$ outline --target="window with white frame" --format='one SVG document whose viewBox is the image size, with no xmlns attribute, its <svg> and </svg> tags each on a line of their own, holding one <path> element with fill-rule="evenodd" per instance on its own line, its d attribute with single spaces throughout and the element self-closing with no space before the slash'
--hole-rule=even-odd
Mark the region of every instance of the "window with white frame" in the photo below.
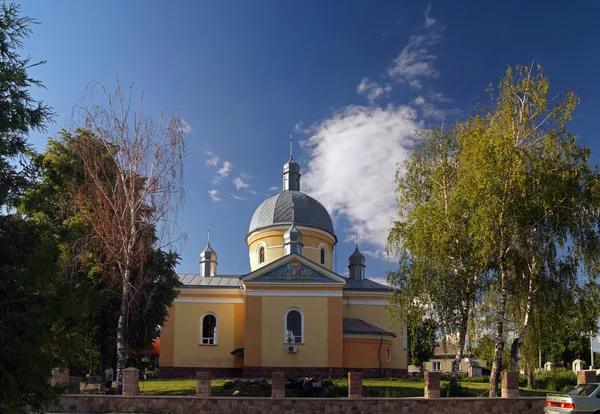
<svg viewBox="0 0 600 414">
<path fill-rule="evenodd" d="M 203 316 L 201 322 L 201 344 L 206 345 L 217 345 L 217 319 L 215 315 L 210 313 Z"/>
<path fill-rule="evenodd" d="M 432 363 L 433 367 L 432 366 L 433 371 L 441 371 L 441 362 L 437 361 L 439 362 L 434 362 Z"/>
<path fill-rule="evenodd" d="M 291 309 L 286 312 L 285 319 L 285 334 L 284 343 L 303 343 L 303 316 L 301 312 L 296 309 Z"/>
<path fill-rule="evenodd" d="M 265 260 L 265 251 L 264 247 L 260 247 L 259 252 L 259 263 L 263 263 Z"/>
<path fill-rule="evenodd" d="M 325 265 L 326 261 L 326 252 L 324 248 L 321 248 L 320 251 L 320 263 L 323 265 Z"/>
<path fill-rule="evenodd" d="M 386 359 L 387 361 L 391 361 L 392 357 L 392 352 L 391 347 L 389 344 L 386 348 Z"/>
</svg>

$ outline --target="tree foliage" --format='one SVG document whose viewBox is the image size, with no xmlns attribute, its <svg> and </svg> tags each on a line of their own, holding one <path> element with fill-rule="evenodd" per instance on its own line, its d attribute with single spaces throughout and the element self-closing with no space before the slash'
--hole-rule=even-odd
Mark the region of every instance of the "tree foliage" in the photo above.
<svg viewBox="0 0 600 414">
<path fill-rule="evenodd" d="M 491 106 L 479 108 L 479 113 L 444 129 L 423 134 L 411 159 L 398 172 L 399 220 L 390 233 L 389 244 L 401 252 L 400 270 L 391 280 L 400 290 L 394 297 L 405 312 L 418 305 L 436 314 L 443 326 L 453 327 L 446 320 L 468 320 L 474 301 L 481 299 L 479 293 L 484 291 L 491 306 L 488 315 L 495 334 L 485 336 L 494 340 L 494 351 L 490 381 L 490 395 L 495 397 L 507 338 L 511 339 L 509 368 L 516 371 L 524 342 L 534 317 L 541 317 L 543 313 L 535 310 L 546 305 L 543 298 L 557 286 L 580 286 L 582 279 L 595 286 L 599 258 L 597 172 L 588 165 L 589 149 L 581 146 L 566 127 L 579 100 L 570 90 L 555 96 L 549 95 L 550 84 L 540 65 L 535 62 L 529 66 L 509 67 L 497 87 L 490 86 Z M 590 321 L 596 321 L 599 315 L 596 309 L 590 307 Z M 459 328 L 458 337 L 464 337 Z"/>
<path fill-rule="evenodd" d="M 437 324 L 431 319 L 426 319 L 420 324 L 408 330 L 408 359 L 410 364 L 417 366 L 422 374 L 424 365 L 434 354 L 435 349 L 438 344 L 437 333 Z"/>
</svg>

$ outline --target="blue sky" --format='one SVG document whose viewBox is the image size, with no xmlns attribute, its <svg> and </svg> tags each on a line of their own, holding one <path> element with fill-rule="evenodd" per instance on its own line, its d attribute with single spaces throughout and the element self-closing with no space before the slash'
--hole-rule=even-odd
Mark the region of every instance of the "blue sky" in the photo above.
<svg viewBox="0 0 600 414">
<path fill-rule="evenodd" d="M 71 118 L 72 109 L 91 80 L 102 82 L 112 89 L 117 71 L 122 84 L 135 83 L 135 93 L 144 92 L 146 114 L 178 111 L 191 129 L 186 138 L 190 154 L 185 160 L 186 203 L 179 225 L 187 235 L 178 272 L 198 273 L 198 254 L 206 244 L 206 227 L 211 226 L 211 243 L 219 256 L 219 274 L 242 274 L 249 270 L 247 247 L 244 240 L 253 211 L 267 196 L 281 189 L 281 167 L 288 157 L 288 136 L 295 134 L 295 156 L 302 168 L 302 189 L 321 201 L 331 212 L 339 240 L 337 248 L 337 271 L 344 275 L 357 231 L 360 249 L 368 253 L 366 275 L 373 278 L 384 277 L 389 265 L 383 254 L 386 232 L 394 212 L 394 165 L 407 157 L 414 129 L 433 125 L 472 113 L 476 104 L 487 100 L 485 88 L 503 75 L 507 65 L 525 64 L 539 58 L 551 80 L 551 93 L 570 88 L 583 100 L 570 127 L 594 151 L 593 162 L 598 162 L 597 124 L 600 112 L 600 56 L 598 52 L 600 3 L 589 1 L 566 3 L 552 2 L 440 2 L 394 1 L 227 1 L 148 1 L 34 0 L 21 2 L 23 13 L 40 20 L 24 49 L 35 60 L 47 60 L 47 64 L 32 71 L 48 88 L 34 91 L 35 96 L 53 106 L 58 116 L 46 135 L 34 134 L 30 139 L 41 150 L 47 135 L 55 135 Z"/>
</svg>

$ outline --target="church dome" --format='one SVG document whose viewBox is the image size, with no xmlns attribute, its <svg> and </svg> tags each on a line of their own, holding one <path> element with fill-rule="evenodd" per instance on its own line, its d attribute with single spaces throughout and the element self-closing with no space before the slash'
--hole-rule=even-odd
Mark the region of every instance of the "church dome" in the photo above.
<svg viewBox="0 0 600 414">
<path fill-rule="evenodd" d="M 292 209 L 294 212 L 294 221 L 297 225 L 311 227 L 326 231 L 335 237 L 333 224 L 329 214 L 323 205 L 313 198 L 299 191 L 293 190 L 286 190 L 269 198 L 259 205 L 252 217 L 248 234 L 261 229 L 275 225 L 290 225 L 292 222 Z"/>
</svg>

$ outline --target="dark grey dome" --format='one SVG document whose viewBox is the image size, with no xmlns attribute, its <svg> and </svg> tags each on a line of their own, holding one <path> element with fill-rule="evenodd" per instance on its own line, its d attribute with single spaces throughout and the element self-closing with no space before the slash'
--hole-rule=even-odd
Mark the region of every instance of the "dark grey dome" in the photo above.
<svg viewBox="0 0 600 414">
<path fill-rule="evenodd" d="M 357 245 L 355 249 L 355 250 L 349 258 L 348 261 L 349 266 L 358 265 L 365 265 L 365 258 L 359 250 Z"/>
<path fill-rule="evenodd" d="M 300 226 L 308 226 L 323 230 L 335 236 L 332 220 L 324 206 L 313 198 L 299 191 L 293 190 L 286 190 L 265 200 L 255 211 L 251 220 L 248 234 L 263 228 L 279 224 L 288 224 L 292 223 L 292 207 L 294 210 L 294 222 Z"/>
</svg>

